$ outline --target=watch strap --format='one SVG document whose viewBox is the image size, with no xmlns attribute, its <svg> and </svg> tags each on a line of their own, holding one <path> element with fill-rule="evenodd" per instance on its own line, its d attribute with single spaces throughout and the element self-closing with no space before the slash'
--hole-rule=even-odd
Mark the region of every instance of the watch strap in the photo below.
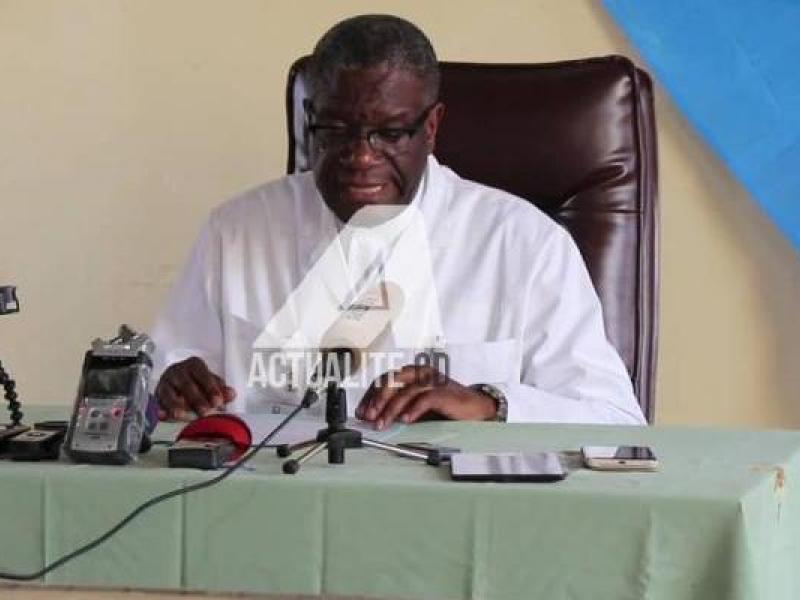
<svg viewBox="0 0 800 600">
<path fill-rule="evenodd" d="M 490 397 L 494 400 L 496 407 L 496 415 L 493 420 L 500 422 L 507 422 L 508 416 L 508 403 L 506 395 L 497 387 L 493 385 L 484 383 L 480 383 L 469 386 L 472 389 Z"/>
</svg>

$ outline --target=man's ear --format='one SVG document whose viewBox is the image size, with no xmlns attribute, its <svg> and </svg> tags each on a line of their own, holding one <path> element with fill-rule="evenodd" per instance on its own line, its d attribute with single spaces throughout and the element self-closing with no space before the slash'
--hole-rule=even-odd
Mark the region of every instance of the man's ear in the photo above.
<svg viewBox="0 0 800 600">
<path fill-rule="evenodd" d="M 445 115 L 445 106 L 442 102 L 438 102 L 431 110 L 430 114 L 425 124 L 425 136 L 428 153 L 432 153 L 435 148 L 436 138 L 440 124 Z"/>
</svg>

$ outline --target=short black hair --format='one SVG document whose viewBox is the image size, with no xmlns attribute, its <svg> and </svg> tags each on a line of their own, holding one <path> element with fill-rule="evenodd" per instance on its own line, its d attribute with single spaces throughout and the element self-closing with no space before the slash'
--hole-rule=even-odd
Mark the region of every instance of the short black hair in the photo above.
<svg viewBox="0 0 800 600">
<path fill-rule="evenodd" d="M 386 64 L 391 68 L 407 70 L 416 74 L 425 84 L 427 100 L 431 103 L 438 99 L 440 80 L 438 60 L 431 43 L 427 37 L 418 27 L 406 20 L 396 16 L 375 14 L 355 16 L 342 21 L 335 25 L 322 36 L 315 46 L 307 72 L 311 95 L 329 86 L 342 70 L 361 69 Z"/>
</svg>

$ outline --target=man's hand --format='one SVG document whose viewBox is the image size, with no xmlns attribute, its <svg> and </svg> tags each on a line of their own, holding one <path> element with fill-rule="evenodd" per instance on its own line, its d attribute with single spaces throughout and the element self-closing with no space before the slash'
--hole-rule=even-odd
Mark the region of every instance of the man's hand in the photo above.
<svg viewBox="0 0 800 600">
<path fill-rule="evenodd" d="M 203 417 L 213 409 L 220 408 L 235 398 L 235 390 L 227 385 L 223 379 L 210 371 L 204 361 L 197 357 L 192 357 L 167 368 L 161 377 L 155 391 L 159 404 L 159 419 L 185 420 L 190 419 L 190 410 Z"/>
<path fill-rule="evenodd" d="M 382 429 L 397 421 L 405 423 L 414 423 L 430 413 L 454 420 L 484 420 L 493 418 L 496 414 L 496 402 L 488 396 L 454 381 L 431 367 L 415 365 L 407 365 L 399 370 L 386 373 L 374 381 L 364 396 L 356 410 L 356 417 L 373 423 L 377 429 Z"/>
</svg>

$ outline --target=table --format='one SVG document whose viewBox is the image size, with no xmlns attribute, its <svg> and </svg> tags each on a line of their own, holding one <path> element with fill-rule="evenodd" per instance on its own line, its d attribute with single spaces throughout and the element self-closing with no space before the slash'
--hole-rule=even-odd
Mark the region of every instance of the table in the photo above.
<svg viewBox="0 0 800 600">
<path fill-rule="evenodd" d="M 582 445 L 646 444 L 653 447 L 662 463 L 659 473 L 611 473 L 574 469 L 565 481 L 553 484 L 456 483 L 449 480 L 447 471 L 369 449 L 349 451 L 346 465 L 329 465 L 319 456 L 294 477 L 280 474 L 280 462 L 270 450 L 253 460 L 254 469 L 235 474 L 220 485 L 157 505 L 101 547 L 47 576 L 46 584 L 146 589 L 171 589 L 286 594 L 411 598 L 542 598 L 641 599 L 797 599 L 800 592 L 800 432 L 559 425 L 430 422 L 406 428 L 397 439 L 433 441 L 477 451 L 534 450 L 575 450 Z M 213 476 L 205 472 L 165 468 L 166 449 L 157 447 L 132 467 L 103 467 L 57 463 L 25 464 L 0 461 L 0 570 L 33 571 L 94 537 L 151 496 Z"/>
</svg>

